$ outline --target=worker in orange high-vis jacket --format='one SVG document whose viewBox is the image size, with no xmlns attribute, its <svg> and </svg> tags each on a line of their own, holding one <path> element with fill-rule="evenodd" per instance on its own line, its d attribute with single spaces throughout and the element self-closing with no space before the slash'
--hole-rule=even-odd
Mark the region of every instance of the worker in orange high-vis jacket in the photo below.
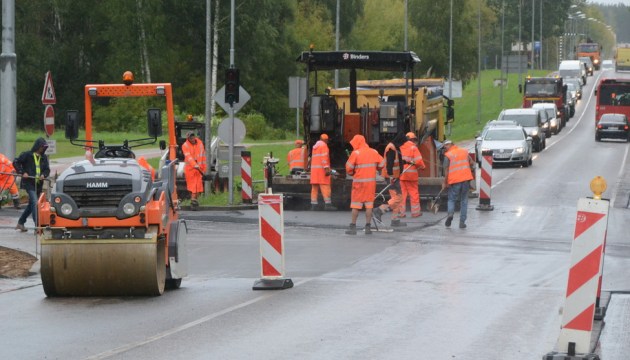
<svg viewBox="0 0 630 360">
<path fill-rule="evenodd" d="M 393 227 L 401 227 L 407 224 L 400 222 L 400 214 L 404 212 L 402 201 L 402 192 L 400 180 L 402 157 L 400 147 L 406 140 L 405 134 L 401 132 L 387 145 L 384 151 L 384 155 L 385 165 L 382 171 L 382 176 L 389 182 L 388 189 L 390 198 L 387 202 L 373 209 L 373 216 L 380 221 L 383 213 L 390 211 L 392 212 L 390 225 Z"/>
<path fill-rule="evenodd" d="M 456 146 L 449 140 L 445 140 L 442 145 L 445 150 L 445 154 L 443 166 L 447 169 L 443 184 L 441 189 L 448 189 L 447 218 L 445 224 L 446 227 L 450 227 L 454 216 L 455 208 L 455 202 L 459 196 L 460 206 L 459 228 L 466 228 L 467 211 L 469 184 L 473 178 L 472 171 L 474 167 L 474 163 L 467 150 Z"/>
<path fill-rule="evenodd" d="M 418 182 L 419 177 L 418 170 L 422 170 L 425 169 L 425 164 L 417 146 L 418 140 L 414 132 L 408 132 L 406 135 L 407 141 L 400 147 L 405 171 L 400 176 L 402 192 L 402 212 L 400 217 L 405 217 L 407 197 L 410 199 L 410 208 L 412 217 L 418 217 L 422 215 L 420 203 L 420 198 Z"/>
<path fill-rule="evenodd" d="M 347 175 L 352 176 L 351 207 L 352 211 L 350 227 L 346 230 L 346 234 L 352 235 L 356 235 L 356 224 L 359 210 L 365 207 L 366 211 L 366 215 L 365 234 L 371 234 L 371 226 L 372 212 L 376 189 L 376 174 L 385 166 L 383 157 L 375 150 L 369 147 L 365 139 L 362 135 L 355 135 L 350 142 L 354 150 L 350 155 L 345 165 Z"/>
<path fill-rule="evenodd" d="M 12 161 L 4 155 L 0 153 L 0 192 L 8 189 L 13 201 L 14 208 L 19 209 L 20 207 L 19 190 L 15 182 L 15 174 L 15 170 Z"/>
<path fill-rule="evenodd" d="M 316 210 L 318 203 L 319 192 L 321 191 L 324 201 L 326 210 L 335 210 L 335 208 L 332 204 L 331 199 L 331 173 L 328 143 L 328 138 L 327 134 L 322 134 L 312 149 L 312 154 L 310 163 L 311 179 L 310 177 L 311 189 L 311 210 Z"/>
<path fill-rule="evenodd" d="M 154 180 L 155 180 L 155 170 L 148 162 L 144 156 L 140 156 L 137 160 L 139 165 L 146 169 L 147 170 L 151 173 L 151 179 Z"/>
<path fill-rule="evenodd" d="M 306 156 L 306 151 L 303 140 L 298 139 L 294 141 L 295 148 L 289 151 L 287 155 L 287 161 L 289 168 L 290 174 L 296 174 L 305 170 Z"/>
<path fill-rule="evenodd" d="M 205 148 L 203 142 L 197 139 L 194 132 L 189 131 L 186 136 L 187 139 L 182 146 L 182 149 L 185 159 L 184 175 L 185 174 L 187 190 L 191 193 L 191 210 L 198 210 L 198 195 L 203 192 L 203 175 L 206 171 L 206 167 Z"/>
</svg>

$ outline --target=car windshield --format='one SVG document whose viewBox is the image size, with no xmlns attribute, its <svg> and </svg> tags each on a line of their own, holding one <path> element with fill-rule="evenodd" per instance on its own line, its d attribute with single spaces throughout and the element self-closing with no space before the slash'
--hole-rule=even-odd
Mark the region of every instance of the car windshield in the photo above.
<svg viewBox="0 0 630 360">
<path fill-rule="evenodd" d="M 504 114 L 501 119 L 502 120 L 511 120 L 524 127 L 534 127 L 538 126 L 537 122 L 537 118 L 535 114 Z"/>
<path fill-rule="evenodd" d="M 545 110 L 547 113 L 549 118 L 554 118 L 556 115 L 555 110 L 552 108 L 546 108 Z"/>
<path fill-rule="evenodd" d="M 581 52 L 595 52 L 599 51 L 599 45 L 595 43 L 589 43 L 587 44 L 579 44 L 578 47 L 578 51 Z"/>
<path fill-rule="evenodd" d="M 600 122 L 605 123 L 612 123 L 625 124 L 625 118 L 621 115 L 609 115 L 605 114 L 601 116 Z"/>
<path fill-rule="evenodd" d="M 492 141 L 507 140 L 524 140 L 524 134 L 522 130 L 518 129 L 488 129 L 485 136 L 484 140 Z"/>
<path fill-rule="evenodd" d="M 580 57 L 579 60 L 580 60 L 586 63 L 586 64 L 590 64 L 591 62 L 590 58 L 586 57 Z"/>
</svg>

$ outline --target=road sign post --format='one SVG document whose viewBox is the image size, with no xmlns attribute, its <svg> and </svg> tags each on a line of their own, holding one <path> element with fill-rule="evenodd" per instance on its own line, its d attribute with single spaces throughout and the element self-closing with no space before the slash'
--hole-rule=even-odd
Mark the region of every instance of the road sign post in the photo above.
<svg viewBox="0 0 630 360">
<path fill-rule="evenodd" d="M 226 89 L 224 85 L 215 95 L 214 98 L 215 102 L 221 106 L 229 115 L 230 123 L 229 139 L 228 143 L 229 147 L 229 176 L 228 180 L 229 192 L 229 204 L 233 205 L 233 171 L 234 141 L 234 114 L 244 106 L 248 102 L 251 97 L 242 86 L 239 86 L 238 102 L 234 102 L 231 104 L 226 103 L 225 98 L 225 93 Z"/>
</svg>

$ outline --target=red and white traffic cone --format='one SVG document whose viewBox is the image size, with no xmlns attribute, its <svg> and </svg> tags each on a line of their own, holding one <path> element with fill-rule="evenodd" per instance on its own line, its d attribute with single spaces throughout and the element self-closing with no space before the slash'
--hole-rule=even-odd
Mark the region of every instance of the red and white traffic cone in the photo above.
<svg viewBox="0 0 630 360">
<path fill-rule="evenodd" d="M 593 183 L 598 180 L 603 182 L 603 187 L 605 191 L 605 181 L 600 176 L 590 183 L 595 194 L 594 198 L 582 198 L 578 200 L 574 239 L 571 250 L 571 264 L 569 272 L 567 288 L 562 320 L 562 327 L 557 346 L 561 352 L 553 352 L 546 355 L 544 360 L 575 359 L 599 359 L 598 355 L 591 353 L 590 343 L 599 284 L 601 276 L 609 207 L 609 201 L 601 199 L 602 190 L 598 193 L 594 188 Z"/>
<path fill-rule="evenodd" d="M 481 165 L 481 177 L 480 182 L 479 205 L 475 208 L 478 210 L 487 211 L 491 211 L 495 208 L 491 204 L 492 171 L 493 154 L 492 150 L 482 150 Z"/>
<path fill-rule="evenodd" d="M 261 266 L 261 279 L 256 281 L 253 286 L 253 290 L 272 290 L 292 288 L 293 284 L 292 280 L 284 277 L 284 267 L 285 263 L 284 254 L 284 235 L 283 212 L 283 194 L 259 194 L 258 197 L 260 240 Z"/>
<path fill-rule="evenodd" d="M 252 188 L 251 165 L 251 152 L 247 151 L 241 151 L 241 165 L 242 193 L 242 202 L 250 204 L 252 203 Z"/>
</svg>

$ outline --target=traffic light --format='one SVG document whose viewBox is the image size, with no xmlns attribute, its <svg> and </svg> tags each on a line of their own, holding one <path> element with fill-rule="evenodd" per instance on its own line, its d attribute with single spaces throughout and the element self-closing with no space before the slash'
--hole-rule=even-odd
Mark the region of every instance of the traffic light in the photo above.
<svg viewBox="0 0 630 360">
<path fill-rule="evenodd" d="M 454 101 L 450 99 L 447 101 L 446 114 L 446 122 L 449 123 L 454 121 L 455 113 L 455 111 L 453 107 L 454 105 Z"/>
<path fill-rule="evenodd" d="M 239 81 L 239 70 L 236 68 L 230 68 L 226 70 L 225 77 L 225 103 L 229 103 L 231 106 L 235 103 L 239 103 L 239 90 L 240 86 Z"/>
</svg>

